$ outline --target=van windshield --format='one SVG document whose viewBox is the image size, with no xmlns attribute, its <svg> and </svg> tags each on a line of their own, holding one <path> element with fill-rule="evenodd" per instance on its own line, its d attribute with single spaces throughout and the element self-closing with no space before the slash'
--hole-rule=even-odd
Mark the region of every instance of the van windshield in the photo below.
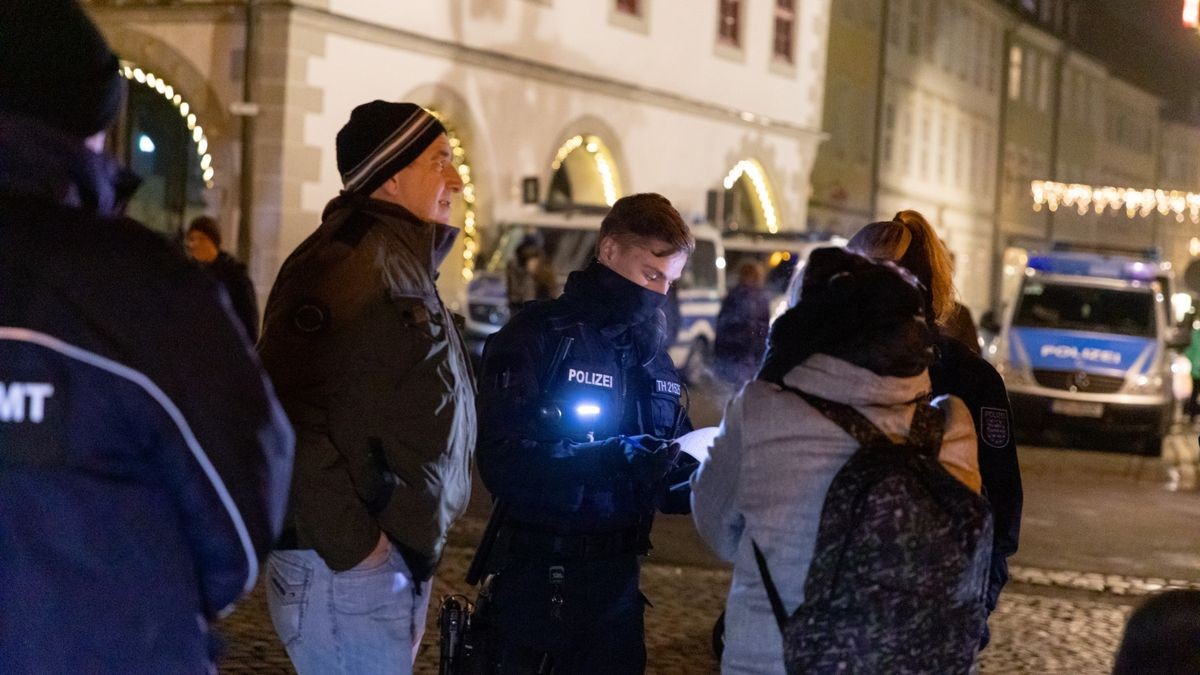
<svg viewBox="0 0 1200 675">
<path fill-rule="evenodd" d="M 485 256 L 487 272 L 503 273 L 509 261 L 515 258 L 516 250 L 527 241 L 537 245 L 546 255 L 552 269 L 562 276 L 572 271 L 582 269 L 593 255 L 599 230 L 566 229 L 518 225 L 505 228 L 494 248 Z"/>
<path fill-rule="evenodd" d="M 711 241 L 697 240 L 694 251 L 690 257 L 678 283 L 679 288 L 702 288 L 715 289 L 717 285 L 717 258 L 715 245 Z"/>
<path fill-rule="evenodd" d="M 1155 293 L 1149 289 L 1120 290 L 1030 280 L 1025 283 L 1013 321 L 1014 326 L 1038 328 L 1055 328 L 1142 337 L 1153 337 L 1157 335 L 1155 316 Z"/>
</svg>

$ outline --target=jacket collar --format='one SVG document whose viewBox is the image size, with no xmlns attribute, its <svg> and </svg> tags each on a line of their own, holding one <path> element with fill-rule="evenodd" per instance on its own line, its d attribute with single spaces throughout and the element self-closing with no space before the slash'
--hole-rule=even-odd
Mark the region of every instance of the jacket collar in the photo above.
<svg viewBox="0 0 1200 675">
<path fill-rule="evenodd" d="M 52 202 L 56 204 L 109 216 L 118 215 L 140 181 L 131 173 L 123 169 L 111 156 L 92 152 L 80 140 L 31 118 L 0 112 L 0 194 Z"/>
<path fill-rule="evenodd" d="M 830 400 L 858 407 L 867 406 L 890 406 L 911 403 L 932 392 L 928 370 L 911 377 L 882 376 L 843 360 L 821 353 L 815 353 L 790 370 L 784 378 L 784 383 L 801 390 Z"/>
<path fill-rule="evenodd" d="M 402 240 L 416 251 L 429 250 L 431 273 L 436 278 L 437 271 L 452 249 L 460 230 L 452 226 L 424 221 L 402 206 L 355 193 L 342 192 L 327 204 L 321 219 L 326 222 L 336 219 L 343 220 L 357 213 L 365 214 L 385 226 L 390 234 Z"/>
</svg>

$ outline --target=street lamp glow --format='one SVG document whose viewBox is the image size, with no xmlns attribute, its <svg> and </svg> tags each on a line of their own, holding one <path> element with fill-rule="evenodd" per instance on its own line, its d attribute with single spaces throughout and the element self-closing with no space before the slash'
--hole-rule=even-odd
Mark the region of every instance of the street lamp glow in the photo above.
<svg viewBox="0 0 1200 675">
<path fill-rule="evenodd" d="M 156 146 L 152 139 L 147 134 L 141 134 L 138 139 L 138 150 L 144 153 L 154 153 Z"/>
</svg>

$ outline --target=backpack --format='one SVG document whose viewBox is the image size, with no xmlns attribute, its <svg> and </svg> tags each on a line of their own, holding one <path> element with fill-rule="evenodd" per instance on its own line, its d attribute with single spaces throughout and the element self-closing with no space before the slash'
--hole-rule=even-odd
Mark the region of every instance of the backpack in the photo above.
<svg viewBox="0 0 1200 675">
<path fill-rule="evenodd" d="M 783 636 L 785 665 L 789 675 L 804 673 L 969 673 L 986 627 L 985 601 L 992 542 L 992 519 L 988 503 L 948 473 L 936 460 L 944 427 L 943 413 L 926 400 L 918 404 L 907 442 L 896 444 L 854 408 L 781 385 L 799 396 L 857 440 L 860 446 L 834 478 L 824 501 L 814 553 L 805 584 L 805 601 L 788 617 L 757 542 L 752 543 L 761 576 Z"/>
</svg>

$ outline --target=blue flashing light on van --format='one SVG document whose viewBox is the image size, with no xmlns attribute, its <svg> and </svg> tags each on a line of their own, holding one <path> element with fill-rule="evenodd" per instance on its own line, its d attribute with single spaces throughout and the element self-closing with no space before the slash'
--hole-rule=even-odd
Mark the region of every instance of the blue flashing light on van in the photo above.
<svg viewBox="0 0 1200 675">
<path fill-rule="evenodd" d="M 1167 299 L 1169 267 L 1154 260 L 1094 253 L 1055 252 L 1030 254 L 1017 296 L 1005 315 L 997 341 L 987 352 L 1007 384 L 1018 430 L 1073 429 L 1130 436 L 1146 454 L 1157 454 L 1174 416 L 1171 343 L 1174 329 Z"/>
</svg>

